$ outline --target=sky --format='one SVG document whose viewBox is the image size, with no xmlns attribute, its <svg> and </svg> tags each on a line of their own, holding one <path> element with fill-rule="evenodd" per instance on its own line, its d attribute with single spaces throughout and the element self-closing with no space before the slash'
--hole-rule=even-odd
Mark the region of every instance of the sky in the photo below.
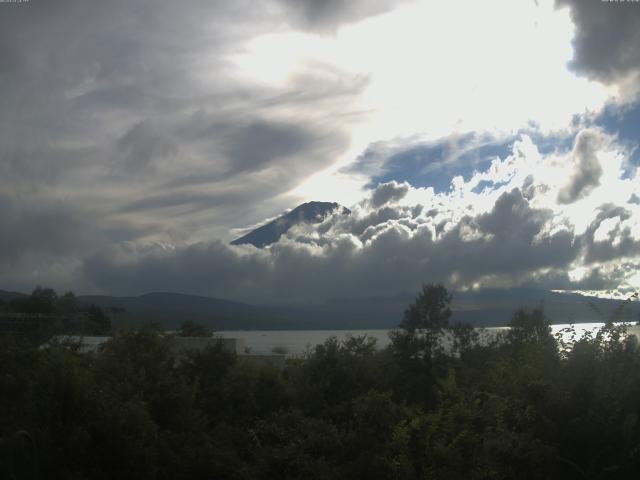
<svg viewBox="0 0 640 480">
<path fill-rule="evenodd" d="M 153 291 L 175 291 L 259 303 L 320 300 L 334 297 L 388 295 L 417 291 L 423 282 L 441 282 L 455 290 L 514 287 L 529 287 L 626 297 L 640 287 L 640 3 L 591 0 L 451 0 L 386 0 L 138 1 L 30 0 L 0 4 L 0 289 L 28 291 L 38 284 L 81 293 L 135 295 Z M 333 215 L 320 224 L 294 228 L 269 248 L 228 245 L 232 239 L 310 200 L 337 202 L 353 210 L 349 216 Z"/>
</svg>

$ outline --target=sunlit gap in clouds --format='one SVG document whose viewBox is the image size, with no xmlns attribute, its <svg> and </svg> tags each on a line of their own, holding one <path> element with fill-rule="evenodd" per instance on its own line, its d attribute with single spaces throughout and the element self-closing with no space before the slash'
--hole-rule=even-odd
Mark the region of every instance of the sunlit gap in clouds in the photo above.
<svg viewBox="0 0 640 480">
<path fill-rule="evenodd" d="M 411 141 L 437 138 L 454 132 L 485 131 L 497 134 L 512 132 L 527 126 L 533 126 L 542 133 L 571 129 L 574 115 L 599 110 L 616 91 L 578 76 L 566 69 L 572 55 L 573 27 L 567 9 L 555 9 L 552 2 L 518 2 L 498 0 L 487 2 L 413 2 L 402 5 L 391 12 L 342 27 L 334 35 L 294 32 L 283 32 L 257 37 L 244 52 L 232 58 L 236 66 L 245 77 L 282 87 L 304 75 L 330 76 L 333 69 L 349 75 L 366 79 L 367 83 L 352 109 L 362 114 L 351 126 L 351 146 L 328 170 L 317 173 L 293 191 L 308 200 L 326 192 L 328 180 L 334 184 L 331 199 L 352 204 L 361 193 L 363 178 L 341 178 L 340 169 L 355 159 L 370 142 L 404 137 Z"/>
</svg>

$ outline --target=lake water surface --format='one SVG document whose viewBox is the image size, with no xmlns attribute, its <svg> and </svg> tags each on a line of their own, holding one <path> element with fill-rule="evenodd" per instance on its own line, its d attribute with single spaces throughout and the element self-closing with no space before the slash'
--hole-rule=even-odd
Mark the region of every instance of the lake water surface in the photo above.
<svg viewBox="0 0 640 480">
<path fill-rule="evenodd" d="M 376 339 L 378 348 L 383 348 L 390 343 L 389 334 L 390 330 L 384 329 L 364 329 L 362 330 L 282 330 L 260 331 L 218 331 L 217 333 L 224 337 L 244 339 L 246 347 L 250 349 L 251 353 L 262 354 L 271 353 L 276 349 L 292 355 L 300 355 L 325 341 L 332 336 L 336 336 L 340 341 L 350 336 L 358 336 L 367 335 Z M 578 337 L 589 331 L 595 331 L 603 325 L 602 323 L 583 323 L 574 325 Z M 509 328 L 507 327 L 492 327 L 484 329 L 480 329 L 481 335 L 487 337 Z M 628 333 L 640 337 L 640 326 L 628 326 Z M 560 325 L 551 325 L 553 334 L 570 325 L 561 323 Z"/>
</svg>

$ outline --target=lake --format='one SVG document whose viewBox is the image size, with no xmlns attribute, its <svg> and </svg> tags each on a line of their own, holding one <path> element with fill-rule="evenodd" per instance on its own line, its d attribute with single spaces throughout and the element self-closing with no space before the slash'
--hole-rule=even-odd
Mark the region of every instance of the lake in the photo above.
<svg viewBox="0 0 640 480">
<path fill-rule="evenodd" d="M 367 335 L 376 339 L 378 348 L 383 348 L 390 343 L 389 334 L 390 330 L 384 329 L 364 329 L 362 330 L 292 330 L 248 331 L 220 331 L 216 333 L 224 337 L 244 339 L 246 347 L 250 349 L 250 353 L 261 354 L 272 353 L 274 348 L 279 349 L 291 355 L 301 355 L 307 350 L 326 341 L 330 336 L 336 336 L 340 341 L 350 336 L 358 336 Z M 579 337 L 588 331 L 595 331 L 603 325 L 602 323 L 584 323 L 575 325 L 576 332 Z M 508 327 L 491 327 L 484 329 L 480 329 L 482 336 L 492 336 L 499 332 L 508 329 Z M 640 338 L 640 326 L 633 325 L 628 327 L 628 333 L 636 335 Z M 568 324 L 551 325 L 553 334 L 570 325 Z"/>
</svg>

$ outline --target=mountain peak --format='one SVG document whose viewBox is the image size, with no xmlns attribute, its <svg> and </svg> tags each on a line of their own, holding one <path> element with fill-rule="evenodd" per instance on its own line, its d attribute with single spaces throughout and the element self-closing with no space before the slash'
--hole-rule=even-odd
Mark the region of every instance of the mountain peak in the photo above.
<svg viewBox="0 0 640 480">
<path fill-rule="evenodd" d="M 338 210 L 344 215 L 350 213 L 350 210 L 334 202 L 327 202 L 312 201 L 301 204 L 285 214 L 268 223 L 257 228 L 245 235 L 231 242 L 232 245 L 251 244 L 258 248 L 262 248 L 278 241 L 280 237 L 292 227 L 301 223 L 320 223 L 329 215 Z"/>
</svg>

